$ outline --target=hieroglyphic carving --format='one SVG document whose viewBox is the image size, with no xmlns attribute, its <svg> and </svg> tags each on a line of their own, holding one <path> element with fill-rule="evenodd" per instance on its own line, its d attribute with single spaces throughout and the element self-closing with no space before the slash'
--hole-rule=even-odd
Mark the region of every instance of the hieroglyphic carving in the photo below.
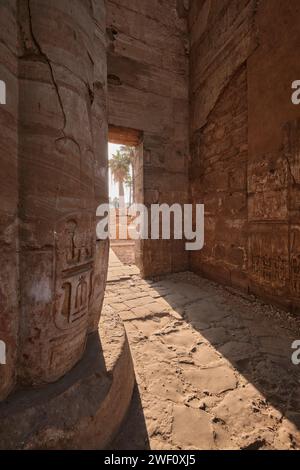
<svg viewBox="0 0 300 470">
<path fill-rule="evenodd" d="M 50 369 L 58 375 L 70 367 L 81 357 L 85 346 L 88 328 L 89 316 L 89 309 L 94 290 L 93 279 L 95 256 L 95 232 L 91 216 L 76 213 L 74 216 L 59 222 L 56 234 L 55 264 L 56 278 L 55 282 L 56 300 L 54 310 L 54 320 L 58 335 L 51 339 L 51 352 Z"/>
<path fill-rule="evenodd" d="M 255 220 L 259 221 L 264 220 L 273 221 L 280 220 L 286 220 L 288 216 L 287 202 L 288 194 L 288 169 L 287 162 L 283 160 L 281 154 L 271 154 L 263 155 L 258 159 L 248 164 L 248 187 L 250 195 L 248 208 L 249 214 L 249 220 Z"/>
<path fill-rule="evenodd" d="M 300 254 L 296 255 L 291 256 L 291 289 L 293 294 L 300 298 Z"/>
<path fill-rule="evenodd" d="M 291 231 L 291 252 L 290 269 L 290 273 L 291 281 L 290 286 L 291 292 L 294 297 L 300 298 L 300 227 L 293 227 Z"/>
<path fill-rule="evenodd" d="M 284 128 L 284 142 L 283 140 L 284 154 L 285 158 L 288 164 L 293 183 L 298 184 L 300 183 L 300 119 L 298 119 L 287 123 Z"/>
<path fill-rule="evenodd" d="M 284 159 L 287 163 L 290 178 L 289 179 L 289 203 L 290 219 L 294 222 L 300 220 L 300 119 L 288 122 L 284 127 L 283 146 L 283 153 Z"/>
<path fill-rule="evenodd" d="M 252 254 L 252 264 L 253 274 L 262 279 L 266 282 L 271 283 L 278 283 L 282 284 L 285 282 L 286 278 L 287 269 L 288 265 L 287 260 L 279 256 L 277 257 L 272 257 L 264 255 L 258 255 Z"/>
<path fill-rule="evenodd" d="M 89 304 L 93 289 L 94 240 L 94 238 L 88 224 L 87 229 L 81 230 L 76 221 L 72 219 L 66 222 L 65 230 L 61 235 L 58 245 L 58 269 L 57 278 L 61 280 L 61 286 L 58 286 L 60 293 L 55 314 L 55 319 L 57 327 L 61 329 L 68 329 L 87 316 Z"/>
<path fill-rule="evenodd" d="M 289 277 L 288 249 L 287 244 L 287 228 L 274 234 L 274 230 L 270 227 L 269 229 L 261 232 L 252 233 L 250 237 L 250 265 L 252 277 L 260 284 L 268 285 L 277 288 L 281 288 L 285 287 Z"/>
<path fill-rule="evenodd" d="M 290 199 L 289 203 L 290 207 L 290 219 L 294 221 L 299 221 L 299 212 L 300 202 L 299 195 L 300 173 L 300 118 L 287 123 L 284 128 L 284 146 L 283 144 L 285 158 L 288 163 L 291 178 L 290 179 Z M 291 293 L 294 298 L 300 298 L 300 227 L 296 225 L 291 225 L 290 244 L 290 289 Z"/>
</svg>

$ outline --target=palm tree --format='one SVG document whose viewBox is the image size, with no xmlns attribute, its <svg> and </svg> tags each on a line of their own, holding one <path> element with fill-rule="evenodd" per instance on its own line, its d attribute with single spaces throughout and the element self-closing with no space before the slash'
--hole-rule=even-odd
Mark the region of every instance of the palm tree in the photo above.
<svg viewBox="0 0 300 470">
<path fill-rule="evenodd" d="M 119 193 L 120 207 L 124 207 L 124 184 L 129 174 L 130 161 L 127 155 L 121 153 L 118 149 L 115 155 L 114 153 L 112 157 L 109 161 L 109 166 L 111 170 L 112 176 L 114 180 L 118 185 Z"/>
<path fill-rule="evenodd" d="M 122 146 L 120 147 L 120 151 L 129 161 L 130 166 L 131 164 L 131 172 L 132 176 L 131 178 L 132 182 L 131 183 L 131 187 L 133 199 L 134 201 L 135 191 L 135 178 L 134 167 L 134 163 L 136 152 L 135 147 L 126 146 Z"/>
<path fill-rule="evenodd" d="M 133 185 L 133 179 L 131 175 L 132 174 L 128 174 L 126 179 L 125 182 L 126 187 L 129 188 L 129 206 L 133 205 L 132 204 L 132 197 L 133 191 L 132 193 Z"/>
</svg>

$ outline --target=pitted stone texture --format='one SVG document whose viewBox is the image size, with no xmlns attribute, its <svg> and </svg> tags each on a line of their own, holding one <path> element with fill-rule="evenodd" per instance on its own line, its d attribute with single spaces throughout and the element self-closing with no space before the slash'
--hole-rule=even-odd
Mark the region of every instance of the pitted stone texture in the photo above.
<svg viewBox="0 0 300 470">
<path fill-rule="evenodd" d="M 292 342 L 300 334 L 299 322 L 293 320 L 285 313 L 266 306 L 250 296 L 240 296 L 190 273 L 183 273 L 158 280 L 146 282 L 136 275 L 131 275 L 129 280 L 109 284 L 105 298 L 104 309 L 107 314 L 112 313 L 116 300 L 120 306 L 118 310 L 125 323 L 132 353 L 138 386 L 139 412 L 133 408 L 120 434 L 112 445 L 113 449 L 149 448 L 154 449 L 299 449 L 299 389 L 300 371 L 291 361 L 292 350 L 281 347 Z M 161 306 L 161 311 L 153 311 L 150 304 L 140 305 L 137 317 L 134 307 L 128 308 L 126 300 L 131 293 L 137 301 L 152 295 Z M 271 347 L 270 337 L 278 338 Z M 261 330 L 267 332 L 267 337 L 261 334 Z M 178 304 L 178 296 L 184 299 Z"/>
</svg>

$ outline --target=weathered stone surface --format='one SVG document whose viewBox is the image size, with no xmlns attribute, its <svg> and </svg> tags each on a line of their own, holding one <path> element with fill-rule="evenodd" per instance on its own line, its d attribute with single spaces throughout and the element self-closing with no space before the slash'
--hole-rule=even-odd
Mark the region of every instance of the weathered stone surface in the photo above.
<svg viewBox="0 0 300 470">
<path fill-rule="evenodd" d="M 278 430 L 278 432 L 275 438 L 274 445 L 276 449 L 281 450 L 289 449 L 294 450 L 300 447 L 300 440 L 299 423 L 300 418 L 299 414 L 291 416 L 292 422 L 287 419 L 283 419 L 281 425 Z"/>
<path fill-rule="evenodd" d="M 195 323 L 199 321 L 205 323 L 209 323 L 213 321 L 217 321 L 222 319 L 229 314 L 225 309 L 220 309 L 216 304 L 211 301 L 211 299 L 206 299 L 208 300 L 203 300 L 195 302 L 191 306 L 186 307 L 186 311 L 187 315 L 191 322 L 195 321 Z"/>
<path fill-rule="evenodd" d="M 17 225 L 18 203 L 18 83 L 17 38 L 17 2 L 12 0 L 1 3 L 0 8 L 1 25 L 0 30 L 0 79 L 6 83 L 6 105 L 0 105 L 0 159 L 1 163 L 0 190 L 0 262 L 1 266 L 0 275 L 0 340 L 6 343 L 6 366 L 0 366 L 0 400 L 6 396 L 14 386 L 16 378 L 17 338 L 19 325 L 18 304 L 18 232 Z"/>
<path fill-rule="evenodd" d="M 120 313 L 124 320 L 131 348 L 137 380 L 139 401 L 143 416 L 133 407 L 118 437 L 112 446 L 113 449 L 235 449 L 299 449 L 299 369 L 291 364 L 290 358 L 275 354 L 271 344 L 263 344 L 262 328 L 271 337 L 279 338 L 275 346 L 290 343 L 298 330 L 296 321 L 287 329 L 287 314 L 281 311 L 276 320 L 269 307 L 249 300 L 248 296 L 239 297 L 236 292 L 232 293 L 190 273 L 176 274 L 147 285 L 136 274 L 126 281 L 119 280 L 114 284 L 109 284 L 104 303 L 104 310 L 107 315 L 113 311 L 112 304 L 117 290 L 119 302 L 126 307 L 126 300 L 130 292 L 139 299 L 154 292 L 163 299 L 176 291 L 186 295 L 187 305 L 178 308 L 179 316 L 173 316 L 176 309 L 154 313 L 150 316 L 136 317 L 133 308 Z M 205 328 L 202 321 L 197 321 L 197 312 L 202 320 L 200 304 L 206 306 Z M 205 300 L 199 300 L 195 293 L 196 287 L 200 293 L 207 292 Z M 192 320 L 188 313 L 193 312 Z M 213 314 L 209 316 L 209 307 Z"/>
<path fill-rule="evenodd" d="M 189 16 L 191 36 L 190 70 L 191 74 L 191 158 L 190 171 L 191 195 L 193 203 L 202 202 L 206 206 L 205 233 L 205 245 L 202 251 L 191 255 L 190 260 L 191 269 L 219 282 L 228 284 L 264 297 L 269 301 L 280 303 L 287 308 L 298 308 L 300 304 L 299 283 L 299 192 L 297 188 L 299 177 L 299 107 L 291 103 L 291 85 L 300 72 L 297 57 L 297 45 L 299 41 L 299 32 L 295 18 L 300 13 L 297 0 L 290 1 L 288 9 L 285 0 L 278 1 L 275 9 L 271 1 L 251 1 L 229 0 L 224 6 L 222 2 L 206 0 L 202 2 L 191 1 Z"/>
<path fill-rule="evenodd" d="M 237 69 L 246 61 L 257 45 L 255 30 L 254 19 L 256 0 L 231 0 L 224 5 L 217 1 L 205 0 L 201 2 L 192 0 L 189 14 L 191 50 L 191 91 L 193 96 L 191 114 L 191 124 L 193 132 L 205 125 L 208 117 L 225 87 L 226 87 Z"/>
<path fill-rule="evenodd" d="M 226 357 L 230 360 L 234 362 L 239 361 L 243 361 L 244 359 L 248 359 L 252 357 L 256 354 L 256 350 L 252 345 L 247 342 L 247 338 L 244 338 L 244 341 L 230 341 L 225 344 L 219 348 L 220 352 Z"/>
<path fill-rule="evenodd" d="M 207 329 L 203 333 L 208 342 L 214 346 L 220 346 L 226 342 L 231 340 L 231 336 L 226 329 L 222 326 L 218 327 L 214 327 Z"/>
<path fill-rule="evenodd" d="M 19 342 L 19 376 L 23 382 L 35 384 L 54 381 L 70 370 L 83 355 L 88 331 L 97 328 L 105 284 L 108 250 L 95 239 L 96 207 L 107 198 L 106 173 L 106 144 L 107 138 L 105 45 L 103 36 L 105 24 L 104 7 L 102 1 L 96 10 L 76 1 L 71 15 L 69 2 L 63 1 L 55 8 L 44 0 L 22 1 L 19 11 L 19 22 L 21 26 L 21 50 L 19 62 L 19 111 L 19 156 L 20 186 L 19 190 L 21 231 L 20 281 L 22 312 Z"/>
<path fill-rule="evenodd" d="M 223 420 L 226 425 L 230 428 L 231 432 L 237 436 L 241 433 L 245 434 L 249 433 L 262 426 L 271 425 L 271 420 L 263 410 L 266 408 L 263 396 L 250 384 L 244 388 L 240 388 L 229 392 L 221 403 L 214 408 L 214 413 L 217 418 Z"/>
<path fill-rule="evenodd" d="M 184 375 L 187 381 L 197 388 L 200 393 L 204 391 L 209 391 L 210 394 L 218 395 L 224 392 L 235 389 L 237 385 L 237 381 L 235 375 L 233 371 L 230 367 L 221 365 L 213 367 L 204 369 L 188 368 L 184 371 Z M 207 363 L 203 357 L 202 365 Z"/>
<path fill-rule="evenodd" d="M 220 361 L 220 355 L 218 355 L 216 350 L 210 346 L 204 343 L 199 345 L 192 352 L 192 356 L 194 361 L 196 365 L 200 365 L 203 364 L 209 365 Z"/>
<path fill-rule="evenodd" d="M 19 390 L 13 394 L 4 402 L 0 404 L 0 417 L 2 425 L 0 431 L 0 449 L 105 449 L 118 431 L 130 405 L 135 379 L 130 351 L 123 324 L 118 315 L 111 312 L 102 316 L 98 331 L 89 336 L 86 353 L 83 358 L 72 370 L 57 382 L 37 390 Z M 102 339 L 100 345 L 99 335 Z"/>
<path fill-rule="evenodd" d="M 196 448 L 200 450 L 210 450 L 215 448 L 214 444 L 213 431 L 209 415 L 205 412 L 201 410 L 196 410 L 183 406 L 176 405 L 173 412 L 174 416 L 172 436 L 172 441 L 177 444 L 180 448 L 187 449 L 191 448 L 195 449 Z"/>
<path fill-rule="evenodd" d="M 191 268 L 221 282 L 229 284 L 234 276 L 238 284 L 243 285 L 243 277 L 247 269 L 247 190 L 246 186 L 247 162 L 247 78 L 246 71 L 243 66 L 233 77 L 210 114 L 207 125 L 196 134 L 192 145 L 191 195 L 193 203 L 205 203 L 205 245 L 202 251 L 191 255 Z"/>
</svg>

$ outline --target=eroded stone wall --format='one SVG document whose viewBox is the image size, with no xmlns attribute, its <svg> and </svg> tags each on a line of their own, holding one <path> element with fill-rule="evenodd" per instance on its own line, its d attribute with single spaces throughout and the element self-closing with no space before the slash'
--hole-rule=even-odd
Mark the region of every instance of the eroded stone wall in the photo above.
<svg viewBox="0 0 300 470">
<path fill-rule="evenodd" d="M 299 129 L 300 107 L 291 104 L 292 81 L 299 79 L 300 73 L 298 54 L 300 35 L 298 24 L 300 9 L 298 1 L 248 0 L 231 0 L 225 1 L 211 0 L 195 1 L 191 2 L 189 22 L 191 33 L 191 123 L 191 195 L 194 202 L 203 202 L 206 206 L 206 242 L 204 250 L 199 254 L 190 254 L 192 269 L 203 273 L 214 279 L 249 290 L 268 299 L 291 307 L 300 305 L 299 270 Z"/>
<path fill-rule="evenodd" d="M 107 32 L 109 40 L 108 67 L 109 124 L 143 131 L 143 151 L 138 150 L 143 159 L 142 169 L 143 174 L 138 183 L 142 182 L 142 196 L 138 199 L 148 205 L 158 203 L 184 203 L 188 201 L 188 158 L 189 154 L 188 129 L 189 112 L 188 105 L 188 41 L 186 17 L 188 2 L 172 0 L 159 1 L 139 0 L 128 1 L 124 0 L 108 0 L 107 5 Z M 184 241 L 147 240 L 142 242 L 138 255 L 142 272 L 146 276 L 175 271 L 185 270 L 188 265 L 188 255 L 184 248 Z"/>
<path fill-rule="evenodd" d="M 205 205 L 205 245 L 203 250 L 190 253 L 191 270 L 197 270 L 200 265 L 203 273 L 221 282 L 233 283 L 244 286 L 247 269 L 247 157 L 247 78 L 245 66 L 242 66 L 231 79 L 208 118 L 207 123 L 194 137 L 193 147 L 194 151 L 191 173 L 191 187 L 192 203 L 198 203 L 203 201 Z"/>
</svg>

